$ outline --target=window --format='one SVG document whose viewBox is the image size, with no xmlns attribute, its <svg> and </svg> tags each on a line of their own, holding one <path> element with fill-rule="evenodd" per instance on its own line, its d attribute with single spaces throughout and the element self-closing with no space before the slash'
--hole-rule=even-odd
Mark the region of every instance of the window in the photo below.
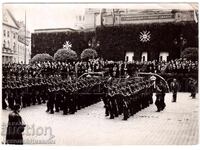
<svg viewBox="0 0 200 150">
<path fill-rule="evenodd" d="M 83 16 L 83 22 L 85 20 L 85 16 Z"/>
<path fill-rule="evenodd" d="M 6 30 L 4 30 L 4 36 L 6 36 Z"/>
<path fill-rule="evenodd" d="M 13 37 L 15 40 L 15 33 L 13 33 Z"/>
<path fill-rule="evenodd" d="M 169 56 L 167 56 L 167 61 L 169 61 Z"/>
<path fill-rule="evenodd" d="M 126 57 L 126 61 L 129 61 L 129 57 L 127 55 Z"/>
<path fill-rule="evenodd" d="M 9 38 L 9 31 L 7 31 L 7 35 Z"/>
<path fill-rule="evenodd" d="M 145 61 L 145 57 L 144 55 L 142 60 Z"/>
<path fill-rule="evenodd" d="M 8 40 L 8 46 L 6 47 L 10 48 L 10 42 Z"/>
<path fill-rule="evenodd" d="M 81 21 L 81 16 L 79 16 L 79 21 Z"/>
<path fill-rule="evenodd" d="M 13 63 L 13 61 L 12 57 L 9 57 L 9 62 Z"/>
<path fill-rule="evenodd" d="M 13 48 L 14 53 L 16 50 L 16 45 L 14 41 Z"/>
<path fill-rule="evenodd" d="M 5 61 L 7 64 L 8 60 L 8 56 L 5 56 Z"/>
<path fill-rule="evenodd" d="M 5 56 L 2 56 L 2 63 L 5 64 Z"/>
<path fill-rule="evenodd" d="M 3 47 L 6 47 L 6 41 L 4 39 L 3 43 Z"/>
<path fill-rule="evenodd" d="M 161 57 L 160 55 L 160 61 L 164 60 L 163 59 L 162 55 Z"/>
</svg>

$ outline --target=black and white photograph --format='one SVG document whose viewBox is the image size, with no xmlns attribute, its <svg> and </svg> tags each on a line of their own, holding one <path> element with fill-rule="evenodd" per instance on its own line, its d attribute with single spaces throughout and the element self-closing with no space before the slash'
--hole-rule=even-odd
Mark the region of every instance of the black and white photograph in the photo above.
<svg viewBox="0 0 200 150">
<path fill-rule="evenodd" d="M 160 3 L 156 2 L 152 3 L 52 3 L 6 3 L 2 4 L 2 29 L 1 40 L 2 44 L 1 61 L 2 70 L 1 79 L 2 84 L 1 111 L 1 146 L 12 145 L 95 146 L 148 145 L 187 145 L 194 146 L 199 144 L 199 111 L 198 74 L 199 62 L 198 58 L 199 30 L 199 6 L 198 2 Z"/>
</svg>

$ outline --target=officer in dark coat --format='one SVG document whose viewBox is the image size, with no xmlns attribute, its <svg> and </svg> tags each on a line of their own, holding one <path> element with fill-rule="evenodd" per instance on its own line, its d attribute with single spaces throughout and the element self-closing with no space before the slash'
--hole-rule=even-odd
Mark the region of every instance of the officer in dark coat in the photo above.
<svg viewBox="0 0 200 150">
<path fill-rule="evenodd" d="M 163 83 L 160 81 L 156 87 L 156 100 L 155 104 L 157 107 L 157 112 L 159 112 L 163 110 L 166 106 L 165 102 L 164 101 L 165 93 L 165 89 Z"/>
<path fill-rule="evenodd" d="M 190 85 L 191 91 L 191 95 L 193 99 L 196 97 L 196 90 L 197 84 L 196 86 L 197 82 L 193 80 L 194 81 L 191 81 Z"/>
<path fill-rule="evenodd" d="M 9 114 L 8 123 L 7 131 L 6 136 L 6 144 L 18 144 L 22 145 L 23 143 L 23 139 L 22 132 L 24 131 L 25 125 L 22 120 L 21 116 L 19 115 L 20 109 L 20 104 L 19 106 L 18 104 L 13 107 L 13 112 Z"/>
</svg>

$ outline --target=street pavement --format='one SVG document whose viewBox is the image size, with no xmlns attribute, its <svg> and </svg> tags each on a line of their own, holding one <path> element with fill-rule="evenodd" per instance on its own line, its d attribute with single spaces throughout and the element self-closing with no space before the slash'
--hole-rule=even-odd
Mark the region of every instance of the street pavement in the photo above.
<svg viewBox="0 0 200 150">
<path fill-rule="evenodd" d="M 126 121 L 123 121 L 121 116 L 112 120 L 105 116 L 105 111 L 103 107 L 103 101 L 80 110 L 75 115 L 62 115 L 62 112 L 51 114 L 45 112 L 46 108 L 45 104 L 33 106 L 22 109 L 20 113 L 27 126 L 23 136 L 24 138 L 24 144 L 28 144 L 69 145 L 193 145 L 198 144 L 199 131 L 198 124 L 198 113 L 199 107 L 198 94 L 196 99 L 189 98 L 189 93 L 178 93 L 177 103 L 171 103 L 172 95 L 173 94 L 169 93 L 165 96 L 166 106 L 165 110 L 161 112 L 156 112 L 156 106 L 153 104 L 137 113 Z M 9 111 L 4 109 L 2 112 L 2 143 L 4 143 Z M 154 99 L 155 101 L 155 94 Z"/>
</svg>

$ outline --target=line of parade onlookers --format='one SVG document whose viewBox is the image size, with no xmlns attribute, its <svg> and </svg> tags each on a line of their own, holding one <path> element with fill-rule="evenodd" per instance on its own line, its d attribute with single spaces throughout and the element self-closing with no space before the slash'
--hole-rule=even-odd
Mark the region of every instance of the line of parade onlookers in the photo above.
<svg viewBox="0 0 200 150">
<path fill-rule="evenodd" d="M 97 60 L 92 60 L 85 62 L 80 61 L 76 62 L 48 62 L 50 61 L 44 62 L 38 62 L 31 64 L 26 65 L 24 64 L 3 64 L 3 77 L 7 78 L 14 77 L 18 78 L 18 77 L 22 78 L 27 77 L 46 76 L 55 75 L 60 75 L 65 78 L 69 75 L 74 75 L 79 76 L 83 74 L 84 73 L 93 71 L 94 72 L 98 72 L 103 71 L 107 72 L 112 76 L 118 76 L 116 77 L 122 76 L 126 73 L 130 75 L 132 75 L 136 72 L 141 72 L 164 73 L 197 73 L 198 69 L 198 62 L 196 61 L 191 61 L 179 59 L 175 60 L 172 60 L 168 62 L 163 61 L 161 62 L 153 61 L 141 62 L 137 61 L 129 62 L 117 61 L 119 62 L 109 61 L 105 61 L 101 59 L 95 59 Z"/>
</svg>

